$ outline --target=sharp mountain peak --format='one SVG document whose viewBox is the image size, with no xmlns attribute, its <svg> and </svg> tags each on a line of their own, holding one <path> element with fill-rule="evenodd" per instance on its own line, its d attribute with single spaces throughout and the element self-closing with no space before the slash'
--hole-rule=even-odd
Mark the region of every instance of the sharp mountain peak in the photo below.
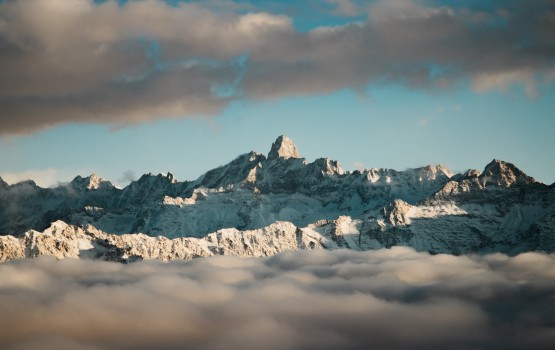
<svg viewBox="0 0 555 350">
<path fill-rule="evenodd" d="M 527 175 L 513 164 L 511 163 L 496 159 L 493 159 L 484 169 L 480 177 L 484 178 L 488 184 L 492 184 L 501 185 L 509 187 L 515 184 L 519 185 L 535 183 L 536 181 L 534 178 Z"/>
<path fill-rule="evenodd" d="M 268 155 L 268 159 L 283 158 L 301 158 L 299 151 L 292 140 L 284 135 L 280 135 L 272 145 L 271 149 Z"/>
</svg>

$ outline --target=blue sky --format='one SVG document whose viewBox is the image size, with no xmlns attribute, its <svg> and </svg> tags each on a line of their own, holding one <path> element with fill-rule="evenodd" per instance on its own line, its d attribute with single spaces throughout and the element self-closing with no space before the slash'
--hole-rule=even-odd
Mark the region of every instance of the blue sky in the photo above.
<svg viewBox="0 0 555 350">
<path fill-rule="evenodd" d="M 452 2 L 398 0 L 366 2 L 347 1 L 253 2 L 212 1 L 199 3 L 144 1 L 125 3 L 44 0 L 0 2 L 0 19 L 4 18 L 0 38 L 0 77 L 0 176 L 11 182 L 29 177 L 45 187 L 93 172 L 121 185 L 144 173 L 172 172 L 179 180 L 190 180 L 253 149 L 266 154 L 275 138 L 283 133 L 292 138 L 308 161 L 321 157 L 336 159 L 347 169 L 382 167 L 398 169 L 441 163 L 456 171 L 483 167 L 494 158 L 511 162 L 545 184 L 555 182 L 555 115 L 555 53 L 555 10 L 550 1 L 539 1 L 531 5 L 524 1 Z"/>
</svg>

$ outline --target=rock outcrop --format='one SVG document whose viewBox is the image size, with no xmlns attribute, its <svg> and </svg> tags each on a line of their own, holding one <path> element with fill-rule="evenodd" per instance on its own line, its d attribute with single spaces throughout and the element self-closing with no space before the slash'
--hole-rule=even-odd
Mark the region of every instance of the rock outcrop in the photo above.
<svg viewBox="0 0 555 350">
<path fill-rule="evenodd" d="M 276 222 L 269 226 L 258 230 L 242 231 L 235 229 L 223 229 L 200 238 L 185 237 L 172 239 L 163 236 L 153 237 L 142 234 L 133 234 L 115 235 L 106 233 L 88 225 L 80 227 L 56 220 L 49 228 L 41 232 L 31 230 L 20 236 L 0 236 L 0 262 L 14 259 L 31 258 L 45 255 L 52 256 L 58 259 L 73 258 L 95 259 L 119 262 L 130 262 L 147 259 L 156 259 L 164 261 L 175 260 L 188 260 L 216 255 L 231 255 L 245 257 L 257 257 L 273 255 L 286 250 L 292 250 L 322 248 L 321 241 L 326 239 L 315 233 L 306 232 L 287 222 Z"/>
<path fill-rule="evenodd" d="M 122 190 L 93 174 L 85 178 L 78 176 L 71 183 L 54 188 L 40 188 L 31 180 L 10 186 L 0 179 L 0 241 L 0 260 L 47 255 L 59 257 L 82 257 L 124 261 L 143 259 L 187 259 L 218 254 L 229 254 L 248 257 L 272 255 L 285 250 L 327 248 L 344 248 L 362 250 L 402 245 L 429 252 L 455 254 L 501 252 L 511 254 L 532 250 L 555 251 L 555 186 L 538 183 L 511 163 L 495 160 L 488 164 L 482 172 L 471 170 L 456 175 L 443 166 L 436 165 L 398 171 L 390 169 L 371 169 L 351 172 L 343 170 L 337 161 L 321 158 L 307 163 L 289 137 L 280 136 L 274 143 L 267 157 L 255 151 L 239 156 L 229 163 L 208 172 L 194 181 L 179 182 L 170 174 L 146 174 Z"/>
</svg>

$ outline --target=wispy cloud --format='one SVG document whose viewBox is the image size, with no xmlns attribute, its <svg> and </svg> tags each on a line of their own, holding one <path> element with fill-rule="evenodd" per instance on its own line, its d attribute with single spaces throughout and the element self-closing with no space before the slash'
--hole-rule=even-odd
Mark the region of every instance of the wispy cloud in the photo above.
<svg viewBox="0 0 555 350">
<path fill-rule="evenodd" d="M 328 3 L 334 6 L 334 12 L 340 15 L 345 16 L 355 16 L 360 15 L 363 11 L 363 7 L 356 2 L 351 0 L 324 0 Z"/>
<path fill-rule="evenodd" d="M 431 117 L 426 117 L 428 118 L 423 118 L 419 119 L 417 123 L 418 123 L 418 125 L 422 127 L 423 126 L 425 126 L 431 123 L 432 119 Z"/>
<path fill-rule="evenodd" d="M 417 122 L 417 125 L 421 127 L 425 127 L 433 122 L 438 119 L 447 116 L 451 116 L 456 113 L 460 112 L 462 109 L 462 105 L 453 105 L 451 106 L 439 106 L 432 112 L 428 116 L 420 118 Z"/>
<path fill-rule="evenodd" d="M 126 265 L 112 263 L 74 260 L 57 261 L 47 258 L 9 262 L 0 266 L 0 342 L 3 348 L 22 349 L 37 347 L 48 349 L 70 348 L 75 349 L 139 348 L 242 349 L 367 349 L 369 344 L 376 348 L 393 349 L 446 349 L 457 343 L 457 348 L 550 349 L 555 338 L 551 325 L 555 322 L 555 256 L 529 252 L 513 258 L 498 254 L 486 256 L 463 256 L 431 255 L 400 248 L 365 252 L 339 251 L 318 251 L 287 253 L 264 259 L 244 259 L 233 257 L 220 257 L 173 263 L 144 262 Z"/>
<path fill-rule="evenodd" d="M 366 166 L 361 162 L 358 161 L 353 163 L 354 169 L 362 171 L 366 169 Z"/>
<path fill-rule="evenodd" d="M 117 179 L 118 185 L 119 185 L 123 187 L 127 185 L 131 182 L 136 180 L 137 178 L 137 176 L 135 172 L 131 170 L 126 170 L 118 180 Z"/>
<path fill-rule="evenodd" d="M 0 173 L 0 177 L 9 184 L 12 184 L 28 180 L 32 180 L 38 185 L 42 187 L 49 187 L 58 184 L 59 180 L 59 173 L 57 169 L 50 167 L 50 168 L 39 170 L 30 170 L 19 172 L 4 172 Z"/>
<path fill-rule="evenodd" d="M 543 85 L 553 84 L 554 56 L 552 48 L 555 30 L 553 1 L 537 0 L 532 4 L 526 0 L 488 2 L 488 7 L 461 8 L 413 0 L 377 0 L 363 10 L 369 12 L 367 21 L 340 26 L 320 27 L 308 32 L 296 30 L 292 17 L 259 9 L 254 5 L 236 7 L 227 2 L 179 2 L 176 6 L 161 0 L 129 1 L 124 6 L 110 0 L 97 5 L 91 0 L 17 0 L 0 3 L 0 135 L 28 133 L 58 124 L 76 122 L 122 125 L 145 122 L 158 118 L 178 118 L 219 113 L 232 101 L 240 99 L 268 99 L 291 95 L 325 93 L 347 88 L 362 90 L 369 84 L 397 83 L 416 89 L 443 89 L 461 85 L 470 80 L 475 91 L 506 90 L 521 84 L 530 97 L 539 96 Z M 354 13 L 360 5 L 356 1 L 332 1 L 340 12 Z"/>
</svg>

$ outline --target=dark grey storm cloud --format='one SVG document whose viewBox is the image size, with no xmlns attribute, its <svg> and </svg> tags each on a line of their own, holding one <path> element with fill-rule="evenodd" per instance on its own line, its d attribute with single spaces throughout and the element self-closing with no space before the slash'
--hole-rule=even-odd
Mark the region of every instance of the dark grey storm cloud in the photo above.
<svg viewBox="0 0 555 350">
<path fill-rule="evenodd" d="M 266 99 L 290 95 L 323 93 L 345 88 L 363 89 L 370 84 L 394 83 L 422 89 L 444 89 L 469 82 L 475 91 L 505 90 L 519 84 L 531 98 L 537 95 L 542 86 L 551 85 L 555 79 L 555 3 L 550 0 L 489 1 L 486 7 L 446 6 L 438 2 L 407 0 L 380 0 L 366 4 L 358 1 L 322 1 L 338 15 L 365 16 L 366 20 L 342 26 L 322 27 L 306 32 L 295 29 L 292 18 L 249 5 L 236 4 L 230 1 L 184 2 L 174 6 L 160 0 L 131 1 L 120 7 L 114 0 L 96 4 L 91 0 L 15 0 L 0 3 L 0 134 L 14 134 L 31 132 L 58 124 L 74 122 L 103 123 L 117 126 L 156 119 L 218 113 L 231 101 L 238 99 Z"/>
<path fill-rule="evenodd" d="M 11 349 L 171 349 L 430 349 L 550 349 L 555 339 L 555 256 L 533 253 L 510 257 L 498 254 L 479 257 L 438 255 L 434 256 L 399 247 L 394 249 L 363 252 L 322 250 L 285 253 L 262 259 L 245 259 L 234 257 L 218 257 L 171 263 L 143 262 L 126 265 L 105 262 L 70 260 L 58 261 L 45 257 L 34 260 L 16 261 L 0 265 L 0 347 Z"/>
</svg>

